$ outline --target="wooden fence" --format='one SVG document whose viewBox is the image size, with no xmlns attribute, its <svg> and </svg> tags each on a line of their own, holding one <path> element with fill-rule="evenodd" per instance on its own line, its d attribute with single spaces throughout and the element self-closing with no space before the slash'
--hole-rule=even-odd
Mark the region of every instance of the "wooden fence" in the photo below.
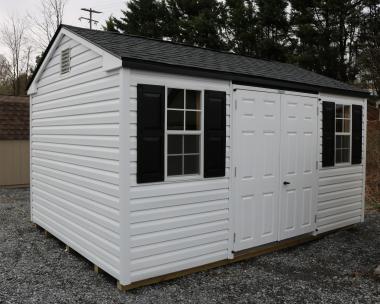
<svg viewBox="0 0 380 304">
<path fill-rule="evenodd" d="M 29 185 L 29 140 L 0 140 L 0 186 L 24 186 Z"/>
</svg>

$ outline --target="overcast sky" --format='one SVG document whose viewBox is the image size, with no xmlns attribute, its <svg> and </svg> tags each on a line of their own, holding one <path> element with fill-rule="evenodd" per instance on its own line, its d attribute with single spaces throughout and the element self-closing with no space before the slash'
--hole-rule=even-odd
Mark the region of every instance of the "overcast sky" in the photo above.
<svg viewBox="0 0 380 304">
<path fill-rule="evenodd" d="M 94 28 L 101 29 L 101 25 L 104 24 L 104 20 L 108 18 L 112 14 L 115 16 L 121 16 L 121 9 L 126 9 L 125 0 L 67 0 L 64 17 L 64 23 L 67 24 L 83 27 L 88 27 L 88 22 L 78 20 L 80 16 L 88 17 L 88 13 L 80 10 L 83 8 L 91 8 L 103 12 L 102 14 L 97 14 L 93 17 L 101 22 Z M 0 0 L 0 23 L 7 19 L 5 18 L 11 14 L 22 17 L 28 13 L 32 15 L 38 15 L 38 8 L 40 5 L 40 0 Z M 0 44 L 0 54 L 4 50 Z"/>
</svg>

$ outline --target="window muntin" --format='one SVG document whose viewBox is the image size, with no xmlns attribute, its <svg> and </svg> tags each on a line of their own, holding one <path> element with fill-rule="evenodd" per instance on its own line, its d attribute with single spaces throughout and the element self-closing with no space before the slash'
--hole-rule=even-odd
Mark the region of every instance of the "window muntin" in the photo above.
<svg viewBox="0 0 380 304">
<path fill-rule="evenodd" d="M 201 175 L 201 148 L 202 126 L 202 92 L 197 90 L 192 90 L 172 88 L 167 88 L 166 130 L 167 145 L 166 166 L 166 174 L 168 177 L 173 176 Z"/>
<path fill-rule="evenodd" d="M 335 163 L 337 164 L 350 163 L 351 155 L 351 105 L 336 104 L 335 109 Z"/>
</svg>

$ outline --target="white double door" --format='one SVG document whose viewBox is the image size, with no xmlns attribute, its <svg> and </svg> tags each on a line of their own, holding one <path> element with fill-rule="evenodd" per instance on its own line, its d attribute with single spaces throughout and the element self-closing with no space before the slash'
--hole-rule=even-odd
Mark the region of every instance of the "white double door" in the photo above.
<svg viewBox="0 0 380 304">
<path fill-rule="evenodd" d="M 317 145 L 317 97 L 300 94 L 283 94 L 272 92 L 239 89 L 234 92 L 234 154 L 235 175 L 234 179 L 235 233 L 234 252 L 312 232 L 315 228 L 316 197 L 317 191 L 317 171 L 316 167 Z"/>
</svg>

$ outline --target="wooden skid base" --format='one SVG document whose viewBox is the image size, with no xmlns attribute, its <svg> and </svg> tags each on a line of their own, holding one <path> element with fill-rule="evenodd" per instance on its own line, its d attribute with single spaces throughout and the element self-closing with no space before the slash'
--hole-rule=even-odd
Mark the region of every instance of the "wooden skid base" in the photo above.
<svg viewBox="0 0 380 304">
<path fill-rule="evenodd" d="M 269 253 L 298 245 L 304 243 L 319 239 L 321 236 L 306 235 L 299 237 L 269 244 L 252 249 L 250 249 L 239 252 L 234 253 L 234 259 L 227 259 L 204 265 L 160 276 L 148 279 L 135 282 L 129 285 L 123 285 L 118 282 L 117 286 L 119 290 L 126 291 L 148 285 L 154 284 L 165 281 L 170 280 L 184 276 L 190 274 L 207 270 L 222 266 L 228 265 L 234 263 Z"/>
<path fill-rule="evenodd" d="M 101 270 L 97 265 L 94 265 L 94 272 L 98 274 L 102 271 Z"/>
<path fill-rule="evenodd" d="M 350 229 L 356 225 L 352 225 L 327 232 L 326 232 L 316 236 L 312 235 L 304 235 L 294 238 L 278 242 L 268 244 L 258 247 L 234 253 L 234 259 L 227 259 L 192 268 L 179 271 L 160 276 L 139 281 L 128 285 L 124 285 L 117 281 L 117 288 L 121 291 L 125 291 L 170 280 L 198 272 L 204 271 L 218 267 L 227 265 L 276 251 L 296 246 L 311 241 L 320 239 L 326 235 L 330 234 L 337 231 Z M 53 237 L 50 233 L 41 227 L 33 223 L 33 226 L 44 231 L 45 235 L 49 237 Z M 94 265 L 94 270 L 97 274 L 102 270 L 96 265 Z M 69 252 L 72 250 L 67 244 L 65 251 Z"/>
</svg>

